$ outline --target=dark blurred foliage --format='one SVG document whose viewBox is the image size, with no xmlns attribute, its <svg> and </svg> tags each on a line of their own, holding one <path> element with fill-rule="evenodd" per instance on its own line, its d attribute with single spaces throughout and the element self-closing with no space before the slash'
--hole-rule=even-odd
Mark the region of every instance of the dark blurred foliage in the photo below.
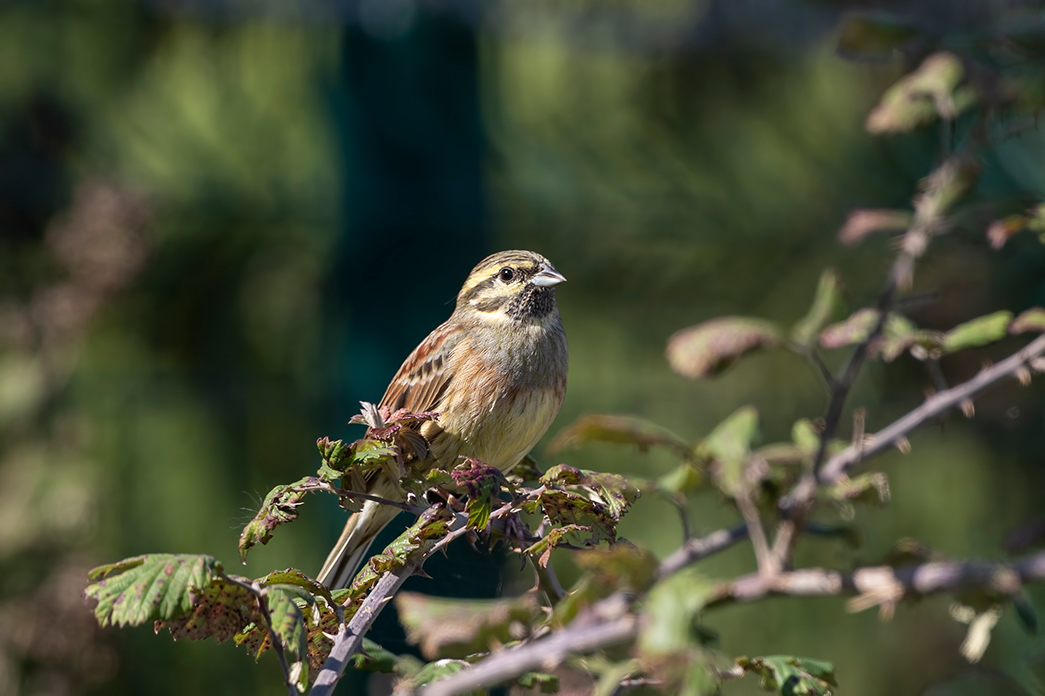
<svg viewBox="0 0 1045 696">
<path fill-rule="evenodd" d="M 663 358 L 664 339 L 677 329 L 720 314 L 752 314 L 791 323 L 804 313 L 822 268 L 838 268 L 852 309 L 874 301 L 892 253 L 885 239 L 842 248 L 834 234 L 853 207 L 904 207 L 947 143 L 938 130 L 874 139 L 862 129 L 866 113 L 917 55 L 874 63 L 844 61 L 835 50 L 839 17 L 855 9 L 902 12 L 926 35 L 942 41 L 1006 21 L 1043 22 L 1038 3 L 937 1 L 864 3 L 823 0 L 443 3 L 402 0 L 319 3 L 22 0 L 0 8 L 0 491 L 0 694 L 149 693 L 279 693 L 278 668 L 267 658 L 258 666 L 230 645 L 178 644 L 144 631 L 100 632 L 78 597 L 90 565 L 148 551 L 209 552 L 231 563 L 239 530 L 265 490 L 314 470 L 316 436 L 357 437 L 345 423 L 360 399 L 377 400 L 403 356 L 446 315 L 465 273 L 484 255 L 499 248 L 532 248 L 548 256 L 570 280 L 559 294 L 572 355 L 569 394 L 555 429 L 590 411 L 640 414 L 695 440 L 742 403 L 759 406 L 768 440 L 786 438 L 794 419 L 822 414 L 826 396 L 808 366 L 789 354 L 759 356 L 718 380 L 691 384 L 671 373 Z M 951 418 L 913 438 L 914 455 L 889 459 L 893 505 L 863 519 L 864 547 L 853 550 L 836 541 L 805 541 L 798 561 L 846 567 L 877 560 L 898 536 L 917 537 L 944 555 L 998 558 L 1006 531 L 1042 512 L 1045 415 L 1038 383 L 1028 389 L 1001 388 L 982 399 L 972 422 Z M 934 693 L 964 667 L 957 650 L 964 631 L 939 599 L 900 609 L 892 623 L 844 612 L 842 601 L 780 600 L 724 610 L 711 621 L 727 653 L 802 653 L 834 661 L 846 694 Z M 999 252 L 986 244 L 987 219 L 938 240 L 917 276 L 916 289 L 931 298 L 908 313 L 923 325 L 943 328 L 989 311 L 1045 304 L 1045 252 L 1033 235 L 1016 236 Z M 318 500 L 268 547 L 254 552 L 246 574 L 294 565 L 314 573 L 340 528 L 343 512 Z M 1043 137 L 1034 130 L 986 154 L 979 196 L 1040 201 L 1045 194 Z M 906 359 L 867 369 L 851 402 L 868 407 L 870 428 L 877 428 L 917 403 L 930 380 L 921 363 Z M 491 557 L 464 548 L 413 588 L 483 596 L 530 583 Z M 674 512 L 660 500 L 642 499 L 624 524 L 625 534 L 663 554 L 681 542 Z M 1027 658 L 1044 650 L 1005 616 L 983 663 L 1030 684 Z M 662 473 L 673 463 L 665 457 L 605 447 L 563 454 L 570 465 L 645 475 Z M 945 375 L 957 381 L 1013 347 L 1009 343 L 943 362 Z M 737 520 L 709 494 L 691 513 L 699 531 Z M 706 564 L 709 576 L 750 571 L 751 553 L 737 549 Z M 402 649 L 388 620 L 376 637 Z M 726 694 L 755 693 L 757 684 L 727 684 Z M 566 554 L 556 560 L 565 581 L 575 576 Z"/>
</svg>

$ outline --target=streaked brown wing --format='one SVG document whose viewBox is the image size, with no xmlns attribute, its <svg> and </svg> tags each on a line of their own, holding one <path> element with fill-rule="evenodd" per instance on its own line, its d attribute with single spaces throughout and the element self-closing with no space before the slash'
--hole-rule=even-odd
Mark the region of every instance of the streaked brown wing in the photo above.
<svg viewBox="0 0 1045 696">
<path fill-rule="evenodd" d="M 390 383 L 380 404 L 388 407 L 393 413 L 403 407 L 410 412 L 420 412 L 434 410 L 452 378 L 448 365 L 451 351 L 458 345 L 464 336 L 464 329 L 448 321 L 438 327 L 421 342 L 407 358 Z"/>
</svg>

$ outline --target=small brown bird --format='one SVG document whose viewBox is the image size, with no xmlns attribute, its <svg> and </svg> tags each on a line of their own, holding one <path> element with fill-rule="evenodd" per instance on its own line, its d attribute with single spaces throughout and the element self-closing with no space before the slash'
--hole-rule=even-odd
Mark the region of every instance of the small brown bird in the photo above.
<svg viewBox="0 0 1045 696">
<path fill-rule="evenodd" d="M 410 412 L 436 411 L 438 419 L 421 423 L 419 430 L 430 446 L 425 462 L 448 469 L 457 465 L 462 455 L 473 457 L 506 472 L 517 464 L 541 438 L 557 415 L 565 394 L 568 360 L 567 343 L 555 299 L 555 286 L 567 280 L 541 255 L 528 251 L 505 251 L 488 256 L 473 269 L 458 295 L 454 312 L 409 355 L 392 380 L 380 404 L 393 412 L 404 407 Z M 393 507 L 368 500 L 361 511 L 352 515 L 319 574 L 318 580 L 332 589 L 349 585 L 375 537 L 400 511 Z M 368 479 L 366 494 L 398 500 L 397 486 L 384 472 L 376 472 Z"/>
</svg>

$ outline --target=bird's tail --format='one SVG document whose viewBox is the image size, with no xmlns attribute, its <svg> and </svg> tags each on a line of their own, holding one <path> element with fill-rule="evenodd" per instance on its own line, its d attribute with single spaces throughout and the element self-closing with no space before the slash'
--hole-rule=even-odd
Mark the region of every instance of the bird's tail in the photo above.
<svg viewBox="0 0 1045 696">
<path fill-rule="evenodd" d="M 338 541 L 329 554 L 317 578 L 322 583 L 332 590 L 348 587 L 361 566 L 368 557 L 368 551 L 376 536 L 401 512 L 397 508 L 372 501 L 367 501 L 360 512 L 355 513 L 349 517 Z"/>
</svg>

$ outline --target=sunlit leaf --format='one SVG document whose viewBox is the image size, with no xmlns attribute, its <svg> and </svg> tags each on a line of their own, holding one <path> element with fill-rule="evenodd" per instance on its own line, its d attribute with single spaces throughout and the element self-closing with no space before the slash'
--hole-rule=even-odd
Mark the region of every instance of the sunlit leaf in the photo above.
<svg viewBox="0 0 1045 696">
<path fill-rule="evenodd" d="M 881 100 L 867 118 L 866 127 L 869 132 L 876 134 L 891 132 L 906 132 L 939 118 L 951 120 L 975 103 L 977 96 L 974 90 L 961 84 L 964 77 L 964 70 L 961 60 L 953 54 L 940 52 L 928 56 L 917 69 L 902 78 L 885 92 Z"/>
<path fill-rule="evenodd" d="M 494 503 L 500 492 L 502 484 L 507 482 L 504 476 L 499 470 L 471 457 L 463 457 L 464 462 L 450 472 L 456 485 L 466 491 L 468 496 L 467 509 L 470 527 L 482 531 L 488 526 Z"/>
<path fill-rule="evenodd" d="M 965 349 L 983 346 L 998 341 L 1007 335 L 1013 316 L 1011 312 L 1005 311 L 1000 311 L 964 323 L 952 329 L 945 334 L 943 340 L 943 350 L 947 353 L 952 353 Z"/>
<path fill-rule="evenodd" d="M 749 658 L 743 657 L 736 659 L 736 665 L 746 672 L 761 676 L 761 686 L 766 690 L 780 693 L 784 696 L 829 696 L 837 685 L 834 673 L 834 666 L 828 662 L 801 657 L 782 655 Z"/>
<path fill-rule="evenodd" d="M 700 643 L 700 637 L 695 628 L 696 618 L 714 589 L 714 584 L 691 567 L 657 582 L 650 591 L 643 604 L 645 618 L 638 641 L 639 650 L 646 655 L 673 655 Z"/>
<path fill-rule="evenodd" d="M 744 317 L 726 317 L 711 320 L 678 332 L 669 339 L 666 352 L 669 365 L 678 373 L 689 378 L 704 378 L 719 374 L 732 365 L 737 359 L 750 352 L 778 347 L 783 341 L 782 333 L 777 326 L 767 321 Z"/>
<path fill-rule="evenodd" d="M 150 554 L 95 568 L 89 574 L 89 578 L 95 581 L 84 590 L 85 597 L 97 600 L 95 614 L 100 625 L 140 625 L 150 621 L 165 620 L 186 614 L 191 610 L 196 594 L 210 586 L 212 581 L 222 573 L 221 563 L 208 555 Z"/>
<path fill-rule="evenodd" d="M 1045 332 L 1045 308 L 1038 307 L 1034 307 L 1019 314 L 1010 324 L 1008 328 L 1010 334 L 1019 334 L 1029 332 Z"/>
<path fill-rule="evenodd" d="M 737 495 L 744 488 L 743 471 L 750 457 L 751 448 L 760 437 L 758 412 L 754 407 L 745 406 L 735 412 L 717 426 L 698 446 L 698 453 L 718 464 L 714 469 L 716 481 L 723 492 L 731 496 Z"/>
</svg>

